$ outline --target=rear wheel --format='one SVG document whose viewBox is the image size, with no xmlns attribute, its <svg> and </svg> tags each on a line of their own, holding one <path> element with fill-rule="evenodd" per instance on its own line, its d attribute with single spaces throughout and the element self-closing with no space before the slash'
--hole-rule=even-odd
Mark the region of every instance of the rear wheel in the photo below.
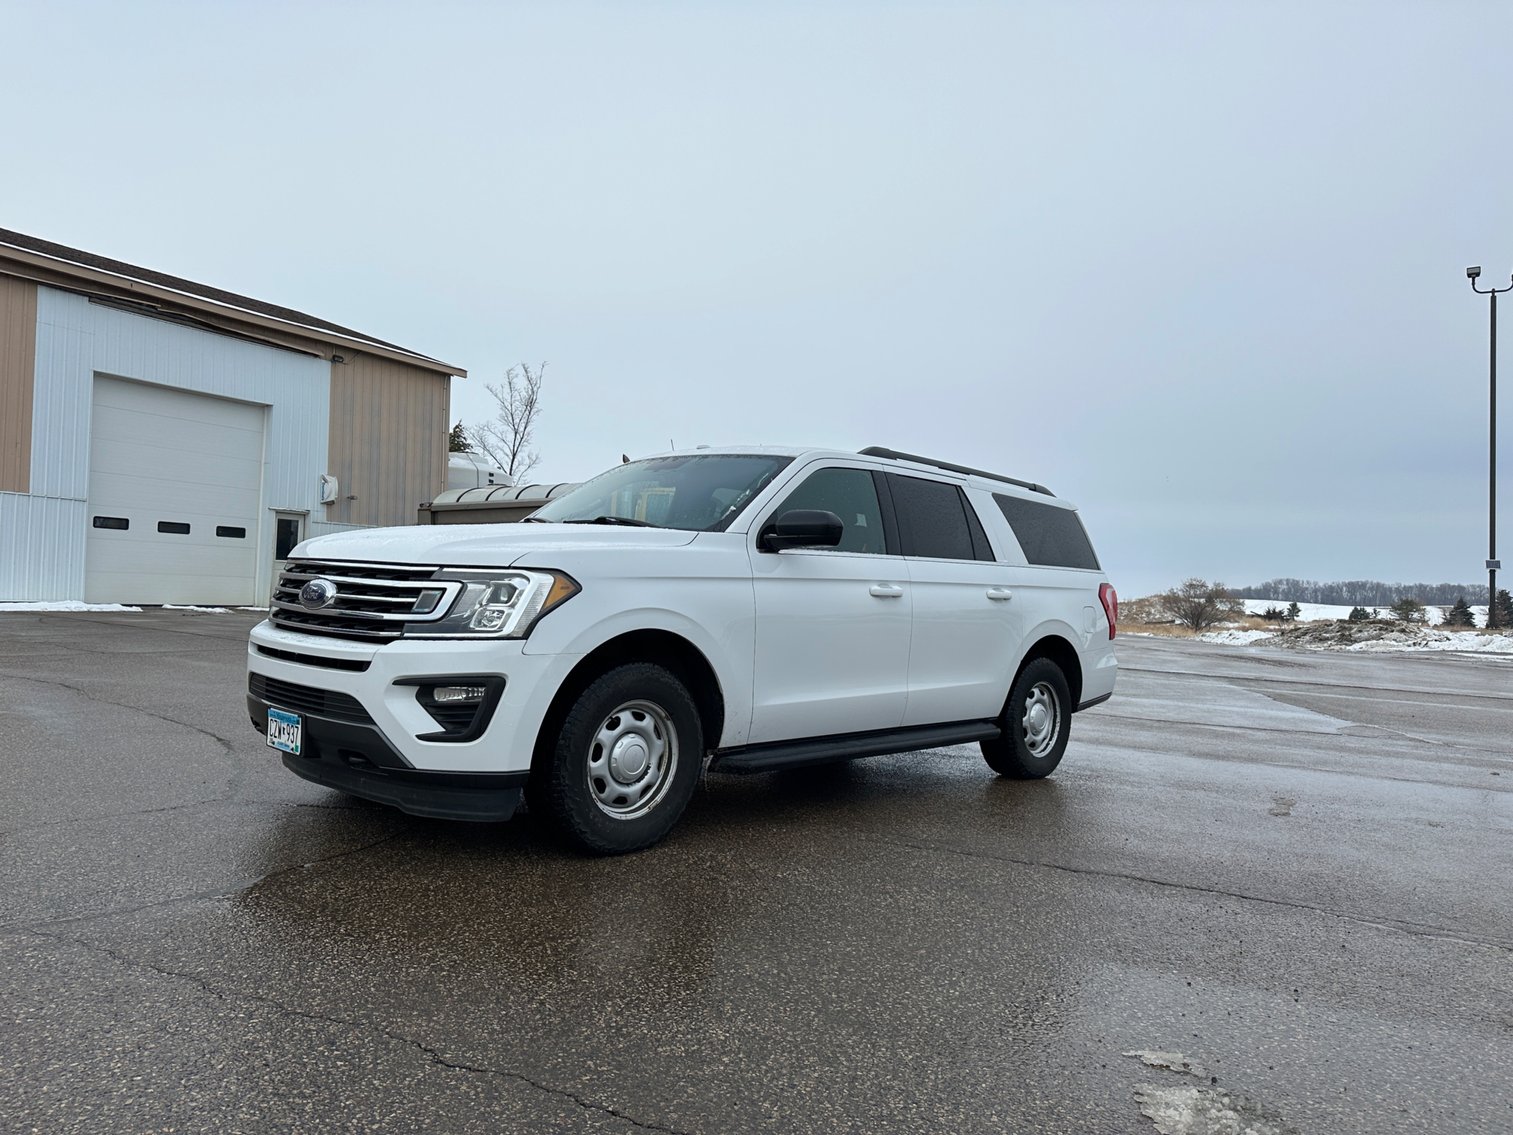
<svg viewBox="0 0 1513 1135">
<path fill-rule="evenodd" d="M 1009 698 L 1001 737 L 979 743 L 988 766 L 1001 775 L 1017 779 L 1033 779 L 1048 776 L 1059 764 L 1068 742 L 1071 709 L 1068 684 L 1060 668 L 1048 658 L 1036 658 L 1026 665 L 1017 678 Z"/>
<path fill-rule="evenodd" d="M 618 854 L 642 849 L 660 840 L 680 817 L 695 789 L 704 757 L 699 713 L 685 686 L 669 670 L 653 664 L 635 663 L 616 667 L 589 684 L 568 712 L 541 771 L 539 799 L 563 834 L 583 849 L 598 854 Z"/>
</svg>

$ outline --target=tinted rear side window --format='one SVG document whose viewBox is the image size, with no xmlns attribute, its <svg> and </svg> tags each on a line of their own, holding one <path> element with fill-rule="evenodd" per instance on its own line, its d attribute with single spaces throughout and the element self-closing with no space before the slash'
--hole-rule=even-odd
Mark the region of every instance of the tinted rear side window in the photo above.
<svg viewBox="0 0 1513 1135">
<path fill-rule="evenodd" d="M 994 498 L 1012 529 L 1030 564 L 1036 565 L 1098 570 L 1100 566 L 1077 513 L 1073 510 L 1001 494 L 994 494 Z"/>
<path fill-rule="evenodd" d="M 952 484 L 890 474 L 888 480 L 898 524 L 903 555 L 916 557 L 970 560 L 979 558 L 967 517 L 968 504 L 959 488 Z"/>
</svg>

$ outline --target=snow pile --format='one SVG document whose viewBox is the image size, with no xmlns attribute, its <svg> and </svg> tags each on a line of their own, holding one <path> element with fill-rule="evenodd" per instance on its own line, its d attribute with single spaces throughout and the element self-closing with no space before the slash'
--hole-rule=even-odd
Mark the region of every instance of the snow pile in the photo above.
<svg viewBox="0 0 1513 1135">
<path fill-rule="evenodd" d="M 1196 636 L 1201 641 L 1229 645 L 1246 645 L 1275 637 L 1275 633 L 1267 630 L 1247 629 L 1226 629 L 1202 633 Z"/>
<path fill-rule="evenodd" d="M 1301 649 L 1339 649 L 1359 652 L 1436 651 L 1513 653 L 1513 636 L 1498 634 L 1483 634 L 1472 631 L 1449 631 L 1423 625 L 1373 620 L 1353 623 L 1342 621 L 1302 623 L 1282 627 L 1271 638 L 1271 644 Z"/>
<path fill-rule="evenodd" d="M 20 602 L 0 602 L 0 612 L 141 612 L 141 607 L 109 603 L 89 603 L 73 600 L 64 601 Z"/>
</svg>

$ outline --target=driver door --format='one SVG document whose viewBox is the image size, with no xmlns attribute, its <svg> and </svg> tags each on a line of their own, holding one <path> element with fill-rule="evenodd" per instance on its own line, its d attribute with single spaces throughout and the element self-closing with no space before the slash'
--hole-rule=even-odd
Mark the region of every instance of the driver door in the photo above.
<svg viewBox="0 0 1513 1135">
<path fill-rule="evenodd" d="M 873 472 L 865 468 L 831 464 L 814 470 L 752 526 L 749 546 L 755 593 L 753 715 L 748 744 L 895 728 L 902 723 L 907 690 L 912 604 L 906 561 L 891 553 Z M 821 509 L 839 515 L 845 529 L 836 548 L 806 548 L 769 552 L 760 550 L 759 533 L 766 524 L 793 509 Z"/>
</svg>

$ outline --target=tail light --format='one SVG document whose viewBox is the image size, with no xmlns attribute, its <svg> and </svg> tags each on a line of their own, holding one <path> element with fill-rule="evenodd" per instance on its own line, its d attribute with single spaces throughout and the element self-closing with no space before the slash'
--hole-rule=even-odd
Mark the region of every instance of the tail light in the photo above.
<svg viewBox="0 0 1513 1135">
<path fill-rule="evenodd" d="M 1116 636 L 1118 613 L 1118 600 L 1115 588 L 1110 584 L 1106 582 L 1100 585 L 1099 592 L 1099 598 L 1107 617 L 1109 628 L 1109 639 L 1113 640 Z"/>
</svg>

